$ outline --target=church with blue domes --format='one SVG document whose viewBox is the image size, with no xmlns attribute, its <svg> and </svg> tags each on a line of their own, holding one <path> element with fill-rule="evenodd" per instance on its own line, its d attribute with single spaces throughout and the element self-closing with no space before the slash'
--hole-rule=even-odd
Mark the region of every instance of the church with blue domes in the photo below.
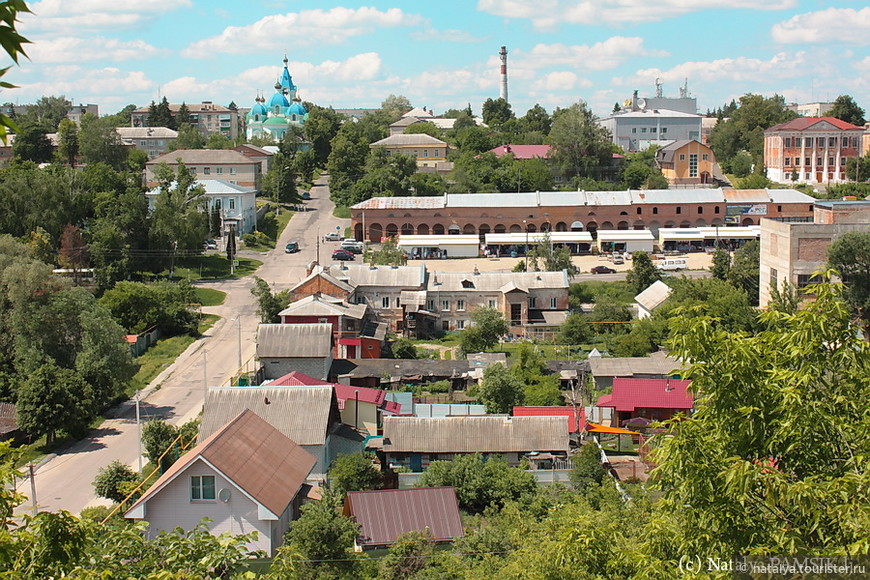
<svg viewBox="0 0 870 580">
<path fill-rule="evenodd" d="M 297 94 L 297 88 L 293 81 L 288 69 L 288 60 L 285 55 L 283 71 L 275 85 L 275 92 L 267 102 L 264 97 L 259 96 L 255 99 L 256 103 L 251 109 L 246 118 L 246 138 L 271 136 L 276 142 L 280 142 L 290 126 L 302 127 L 308 117 L 308 112 Z"/>
</svg>

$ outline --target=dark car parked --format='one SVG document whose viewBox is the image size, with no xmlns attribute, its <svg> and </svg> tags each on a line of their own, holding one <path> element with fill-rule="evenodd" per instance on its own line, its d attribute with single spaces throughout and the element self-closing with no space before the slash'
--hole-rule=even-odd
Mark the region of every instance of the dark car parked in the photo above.
<svg viewBox="0 0 870 580">
<path fill-rule="evenodd" d="M 340 249 L 335 249 L 332 254 L 332 259 L 340 261 L 354 261 L 354 254 L 346 250 Z"/>
<path fill-rule="evenodd" d="M 285 247 L 285 253 L 294 253 L 299 251 L 300 250 L 298 242 L 289 242 Z"/>
<path fill-rule="evenodd" d="M 599 265 L 591 268 L 590 272 L 593 274 L 604 274 L 615 273 L 616 270 L 603 265 Z"/>
</svg>

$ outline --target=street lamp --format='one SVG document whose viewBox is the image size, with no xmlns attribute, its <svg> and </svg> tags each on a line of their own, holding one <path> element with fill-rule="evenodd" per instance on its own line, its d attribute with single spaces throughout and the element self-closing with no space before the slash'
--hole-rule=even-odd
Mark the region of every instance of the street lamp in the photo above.
<svg viewBox="0 0 870 580">
<path fill-rule="evenodd" d="M 237 333 L 238 355 L 238 366 L 239 372 L 241 372 L 242 364 L 242 358 L 241 335 L 241 316 L 236 317 L 237 327 Z"/>
</svg>

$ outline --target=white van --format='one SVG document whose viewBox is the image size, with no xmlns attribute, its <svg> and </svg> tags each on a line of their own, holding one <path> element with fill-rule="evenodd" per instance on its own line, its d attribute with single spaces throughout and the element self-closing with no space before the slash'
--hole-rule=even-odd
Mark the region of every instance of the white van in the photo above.
<svg viewBox="0 0 870 580">
<path fill-rule="evenodd" d="M 659 261 L 656 265 L 659 270 L 666 271 L 679 271 L 687 268 L 687 260 L 684 258 L 666 258 L 666 259 Z"/>
<path fill-rule="evenodd" d="M 352 239 L 346 239 L 341 242 L 340 247 L 356 254 L 361 254 L 363 251 L 363 242 Z"/>
</svg>

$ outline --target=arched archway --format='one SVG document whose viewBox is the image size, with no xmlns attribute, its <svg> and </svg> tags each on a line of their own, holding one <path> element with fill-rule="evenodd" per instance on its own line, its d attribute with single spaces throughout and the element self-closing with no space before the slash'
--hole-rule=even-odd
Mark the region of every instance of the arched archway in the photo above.
<svg viewBox="0 0 870 580">
<path fill-rule="evenodd" d="M 695 225 L 697 227 L 706 227 L 706 220 L 702 219 L 697 219 Z"/>
<path fill-rule="evenodd" d="M 354 238 L 361 241 L 365 239 L 364 238 L 363 227 L 361 223 L 357 223 L 354 228 Z"/>
<path fill-rule="evenodd" d="M 526 231 L 531 233 L 536 232 L 537 232 L 537 226 L 534 224 L 529 223 L 526 227 L 527 227 Z"/>
<path fill-rule="evenodd" d="M 391 223 L 386 226 L 386 228 L 385 233 L 387 238 L 394 237 L 398 234 L 398 227 L 395 223 Z"/>
<path fill-rule="evenodd" d="M 601 224 L 601 228 L 599 229 L 606 230 L 612 230 L 615 228 L 614 227 L 613 223 L 609 221 L 606 221 Z"/>
<path fill-rule="evenodd" d="M 572 231 L 583 231 L 584 227 L 582 222 L 578 221 L 573 221 L 570 227 L 571 232 Z"/>
<path fill-rule="evenodd" d="M 510 227 L 510 233 L 519 233 L 523 231 L 521 225 L 519 224 L 512 224 Z"/>
<path fill-rule="evenodd" d="M 691 228 L 691 223 L 688 221 L 684 221 L 680 223 L 679 227 L 683 229 L 690 228 Z"/>
<path fill-rule="evenodd" d="M 563 232 L 567 231 L 567 224 L 564 222 L 557 222 L 556 226 L 555 231 L 559 232 Z"/>
<path fill-rule="evenodd" d="M 486 234 L 490 233 L 491 229 L 489 225 L 487 224 L 481 224 L 478 231 L 481 241 L 485 241 L 485 238 Z"/>
<path fill-rule="evenodd" d="M 666 221 L 664 227 L 667 229 L 676 227 L 675 222 L 671 221 Z"/>
<path fill-rule="evenodd" d="M 400 230 L 402 235 L 413 235 L 415 230 L 415 229 L 413 225 L 414 224 L 406 223 L 402 225 Z"/>
<path fill-rule="evenodd" d="M 620 230 L 628 230 L 629 226 L 627 221 L 619 221 L 617 225 L 617 229 Z"/>
<path fill-rule="evenodd" d="M 427 224 L 422 224 L 418 226 L 417 230 L 417 234 L 420 235 L 429 235 L 430 231 L 429 225 Z"/>
<path fill-rule="evenodd" d="M 541 232 L 548 232 L 552 231 L 552 226 L 550 222 L 545 222 L 541 224 Z"/>
<path fill-rule="evenodd" d="M 755 225 L 755 221 L 751 218 L 744 218 L 741 223 L 742 226 L 746 226 Z"/>
<path fill-rule="evenodd" d="M 451 235 L 459 235 L 461 230 L 460 231 L 460 227 L 456 224 L 451 224 L 448 228 L 448 234 Z"/>
<path fill-rule="evenodd" d="M 375 243 L 379 243 L 383 235 L 382 225 L 378 223 L 374 223 L 369 225 L 369 241 Z"/>
<path fill-rule="evenodd" d="M 441 224 L 434 224 L 432 227 L 432 234 L 435 235 L 444 235 L 445 231 L 444 226 Z"/>
<path fill-rule="evenodd" d="M 711 225 L 715 227 L 724 227 L 724 225 L 721 219 L 717 218 L 713 220 L 712 221 Z"/>
<path fill-rule="evenodd" d="M 462 230 L 462 233 L 466 235 L 474 235 L 476 232 L 476 227 L 472 224 L 469 223 L 464 226 Z"/>
<path fill-rule="evenodd" d="M 496 224 L 496 225 L 493 229 L 494 233 L 506 233 L 507 227 L 503 224 Z"/>
<path fill-rule="evenodd" d="M 641 230 L 645 229 L 645 224 L 643 220 L 636 220 L 633 225 L 633 229 L 636 230 Z"/>
</svg>

